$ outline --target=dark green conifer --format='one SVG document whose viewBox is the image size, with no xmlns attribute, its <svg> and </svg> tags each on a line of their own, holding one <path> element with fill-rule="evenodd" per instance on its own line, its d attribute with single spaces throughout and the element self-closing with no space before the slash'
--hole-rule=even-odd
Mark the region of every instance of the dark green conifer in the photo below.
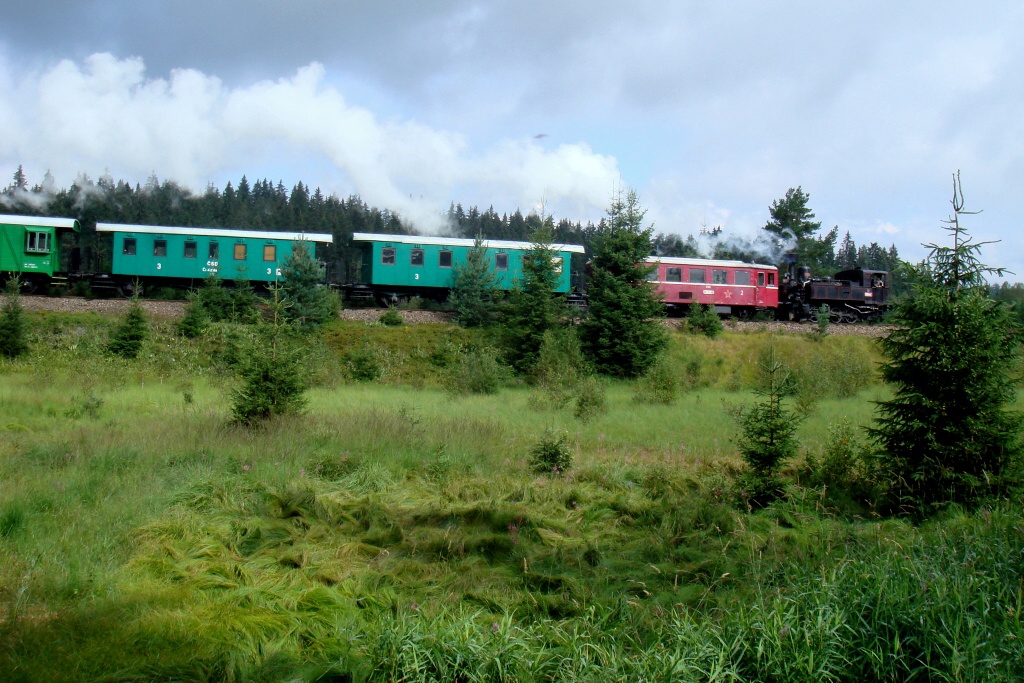
<svg viewBox="0 0 1024 683">
<path fill-rule="evenodd" d="M 645 212 L 640 206 L 636 192 L 631 190 L 623 197 L 620 193 L 608 210 L 609 220 L 606 228 L 595 237 L 588 288 L 588 311 L 580 329 L 583 348 L 599 372 L 612 376 L 633 377 L 641 375 L 654 364 L 667 343 L 667 334 L 660 320 L 664 317 L 664 308 L 654 288 L 647 280 L 647 270 L 643 263 L 650 255 L 652 230 L 642 226 Z"/>
<path fill-rule="evenodd" d="M 107 346 L 109 352 L 127 359 L 136 359 L 148 334 L 148 324 L 143 310 L 138 300 L 133 298 L 129 306 L 128 311 L 120 324 L 113 332 Z"/>
<path fill-rule="evenodd" d="M 340 305 L 337 295 L 324 285 L 324 269 L 316 260 L 306 242 L 296 242 L 292 251 L 282 266 L 281 292 L 285 318 L 294 325 L 307 329 L 319 327 L 334 319 L 337 315 Z"/>
<path fill-rule="evenodd" d="M 3 309 L 0 315 L 0 354 L 7 358 L 16 358 L 27 352 L 28 347 L 24 313 L 20 298 L 20 284 L 18 278 L 11 278 L 6 285 Z"/>
<path fill-rule="evenodd" d="M 496 273 L 487 257 L 486 249 L 481 238 L 477 237 L 474 242 L 474 246 L 467 251 L 465 261 L 456 265 L 452 273 L 452 287 L 448 301 L 455 313 L 455 321 L 463 327 L 484 327 L 493 323 L 496 316 L 496 309 L 499 293 Z"/>
<path fill-rule="evenodd" d="M 970 504 L 1006 485 L 1005 475 L 1021 453 L 1021 414 L 1012 410 L 1019 382 L 1015 374 L 1020 362 L 1020 337 L 1008 310 L 988 296 L 985 275 L 1003 271 L 983 265 L 978 258 L 983 243 L 973 243 L 958 220 L 965 212 L 958 174 L 953 178 L 953 215 L 946 221 L 954 246 L 925 245 L 931 250 L 924 264 L 909 268 L 913 282 L 910 294 L 898 302 L 890 318 L 896 326 L 880 343 L 886 360 L 882 368 L 882 378 L 894 388 L 894 398 L 880 403 L 875 427 L 871 431 L 880 450 L 880 468 L 887 474 L 892 503 L 907 512 L 924 515 L 949 502 Z"/>
</svg>

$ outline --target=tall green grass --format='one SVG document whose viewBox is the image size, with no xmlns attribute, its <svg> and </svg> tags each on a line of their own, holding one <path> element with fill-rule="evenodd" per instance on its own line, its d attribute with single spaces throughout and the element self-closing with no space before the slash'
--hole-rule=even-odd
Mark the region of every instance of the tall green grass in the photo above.
<svg viewBox="0 0 1024 683">
<path fill-rule="evenodd" d="M 607 411 L 581 422 L 570 407 L 539 406 L 528 386 L 504 389 L 495 395 L 454 395 L 430 381 L 396 382 L 412 367 L 443 377 L 443 359 L 462 332 L 440 326 L 419 338 L 411 325 L 391 352 L 401 371 L 373 384 L 348 380 L 338 336 L 309 347 L 322 363 L 307 413 L 252 430 L 228 425 L 230 376 L 206 341 L 182 342 L 159 328 L 134 365 L 105 357 L 89 339 L 104 332 L 104 319 L 67 317 L 40 324 L 53 346 L 26 360 L 0 366 L 0 678 L 13 681 L 266 680 L 554 681 L 699 680 L 710 681 L 1017 680 L 1022 676 L 1021 623 L 1024 532 L 1019 502 L 1000 502 L 976 513 L 953 512 L 924 526 L 871 518 L 867 508 L 837 506 L 825 491 L 791 486 L 788 498 L 754 514 L 747 511 L 732 479 L 739 466 L 729 408 L 747 400 L 745 358 L 760 351 L 761 336 L 726 333 L 716 341 L 676 338 L 672 354 L 698 359 L 686 390 L 672 406 L 636 403 L 632 382 L 608 385 Z M 820 454 L 841 417 L 862 425 L 870 419 L 874 384 L 850 399 L 825 396 L 810 405 L 799 435 L 806 451 Z M 529 467 L 530 450 L 548 429 L 565 431 L 574 466 L 561 476 L 538 475 Z M 871 353 L 867 342 L 835 342 L 783 341 L 795 366 L 834 343 L 850 357 Z"/>
</svg>

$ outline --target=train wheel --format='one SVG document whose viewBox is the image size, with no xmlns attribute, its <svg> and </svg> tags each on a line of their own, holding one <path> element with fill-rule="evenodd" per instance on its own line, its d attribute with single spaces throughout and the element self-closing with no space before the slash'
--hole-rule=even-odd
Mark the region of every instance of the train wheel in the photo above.
<svg viewBox="0 0 1024 683">
<path fill-rule="evenodd" d="M 120 296 L 124 298 L 130 298 L 142 295 L 143 289 L 141 285 L 138 285 L 134 282 L 127 282 L 125 283 L 119 284 L 117 290 Z"/>
</svg>

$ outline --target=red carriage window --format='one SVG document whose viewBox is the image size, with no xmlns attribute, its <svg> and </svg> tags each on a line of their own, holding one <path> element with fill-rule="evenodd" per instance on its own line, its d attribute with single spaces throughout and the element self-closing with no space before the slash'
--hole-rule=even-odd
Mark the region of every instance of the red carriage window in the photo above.
<svg viewBox="0 0 1024 683">
<path fill-rule="evenodd" d="M 689 268 L 689 277 L 688 281 L 691 283 L 706 283 L 706 270 L 701 269 Z"/>
<path fill-rule="evenodd" d="M 677 268 L 670 267 L 666 269 L 666 280 L 669 282 L 682 282 L 682 269 L 677 267 Z"/>
<path fill-rule="evenodd" d="M 734 285 L 740 285 L 749 286 L 751 280 L 749 271 L 736 271 L 734 274 Z"/>
<path fill-rule="evenodd" d="M 775 277 L 774 273 L 769 273 L 768 276 L 768 283 L 770 286 L 775 284 Z"/>
<path fill-rule="evenodd" d="M 758 273 L 758 286 L 764 286 L 765 284 L 765 274 L 763 273 Z"/>
<path fill-rule="evenodd" d="M 718 269 L 712 271 L 712 284 L 728 284 L 728 272 L 725 270 L 716 270 Z"/>
</svg>

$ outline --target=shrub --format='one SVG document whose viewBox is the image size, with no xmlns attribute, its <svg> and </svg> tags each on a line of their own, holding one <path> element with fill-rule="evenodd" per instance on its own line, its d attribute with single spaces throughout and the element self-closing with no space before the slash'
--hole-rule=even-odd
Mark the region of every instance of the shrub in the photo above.
<svg viewBox="0 0 1024 683">
<path fill-rule="evenodd" d="M 581 421 L 585 423 L 607 411 L 607 402 L 605 384 L 596 377 L 587 377 L 579 382 L 576 389 L 574 416 Z"/>
<path fill-rule="evenodd" d="M 714 338 L 721 334 L 724 329 L 724 325 L 712 306 L 693 303 L 689 306 L 689 311 L 686 320 L 686 329 L 692 334 L 702 334 L 710 338 Z"/>
<path fill-rule="evenodd" d="M 276 416 L 300 412 L 306 403 L 304 395 L 306 384 L 299 346 L 284 336 L 276 325 L 263 331 L 257 338 L 258 342 L 250 348 L 238 370 L 240 384 L 232 393 L 232 418 L 235 423 L 251 426 Z"/>
<path fill-rule="evenodd" d="M 635 383 L 634 400 L 640 403 L 670 405 L 677 399 L 679 392 L 679 384 L 678 372 L 666 355 L 662 354 L 658 361 Z"/>
<path fill-rule="evenodd" d="M 389 306 L 387 310 L 379 317 L 378 321 L 383 325 L 391 327 L 396 326 L 400 326 L 404 324 L 404 320 L 397 308 L 393 306 Z"/>
<path fill-rule="evenodd" d="M 364 346 L 347 354 L 345 361 L 349 377 L 355 381 L 366 382 L 378 381 L 383 375 L 383 367 L 377 353 L 368 346 Z"/>
<path fill-rule="evenodd" d="M 142 307 L 137 300 L 132 300 L 127 313 L 121 323 L 113 332 L 107 346 L 109 352 L 127 359 L 136 359 L 141 349 L 142 345 L 148 334 L 148 325 Z"/>
<path fill-rule="evenodd" d="M 2 312 L 0 312 L 0 354 L 7 358 L 16 358 L 24 354 L 28 349 L 24 312 L 20 298 L 20 284 L 18 278 L 11 278 L 6 285 Z"/>
<path fill-rule="evenodd" d="M 569 434 L 563 430 L 556 430 L 548 429 L 540 440 L 530 451 L 529 464 L 534 472 L 556 476 L 564 474 L 572 468 L 573 462 L 573 457 L 569 441 Z"/>
<path fill-rule="evenodd" d="M 774 339 L 771 339 L 763 352 L 759 365 L 761 382 L 754 392 L 763 399 L 738 411 L 737 419 L 741 432 L 738 445 L 743 458 L 751 469 L 753 476 L 752 487 L 748 487 L 748 492 L 760 502 L 773 496 L 773 492 L 777 487 L 775 480 L 779 465 L 795 453 L 797 446 L 795 435 L 799 419 L 784 407 L 783 399 L 792 392 L 792 377 L 778 358 Z"/>
<path fill-rule="evenodd" d="M 303 328 L 313 328 L 321 326 L 336 317 L 340 308 L 340 300 L 336 293 L 323 286 L 324 269 L 316 260 L 306 242 L 296 242 L 288 258 L 284 262 L 281 269 L 282 279 L 281 287 L 285 318 L 293 324 Z"/>
<path fill-rule="evenodd" d="M 446 378 L 446 385 L 450 392 L 460 394 L 491 394 L 495 393 L 509 382 L 511 375 L 510 369 L 498 361 L 496 350 L 485 348 L 472 348 L 460 354 L 459 359 Z"/>
<path fill-rule="evenodd" d="M 474 242 L 474 246 L 467 251 L 465 261 L 455 265 L 452 271 L 452 287 L 448 302 L 455 313 L 455 321 L 464 327 L 485 327 L 495 322 L 497 302 L 500 295 L 496 272 L 491 268 L 482 239 L 477 237 Z"/>
<path fill-rule="evenodd" d="M 195 294 L 191 294 L 188 305 L 186 307 L 184 316 L 177 322 L 176 327 L 178 334 L 187 338 L 192 339 L 200 337 L 206 330 L 210 322 L 210 318 L 203 306 L 199 301 Z"/>
<path fill-rule="evenodd" d="M 577 332 L 572 328 L 555 328 L 545 332 L 539 352 L 538 359 L 532 374 L 533 381 L 545 394 L 549 403 L 556 408 L 561 408 L 568 404 L 581 381 L 588 373 L 587 363 L 581 350 Z"/>
</svg>

